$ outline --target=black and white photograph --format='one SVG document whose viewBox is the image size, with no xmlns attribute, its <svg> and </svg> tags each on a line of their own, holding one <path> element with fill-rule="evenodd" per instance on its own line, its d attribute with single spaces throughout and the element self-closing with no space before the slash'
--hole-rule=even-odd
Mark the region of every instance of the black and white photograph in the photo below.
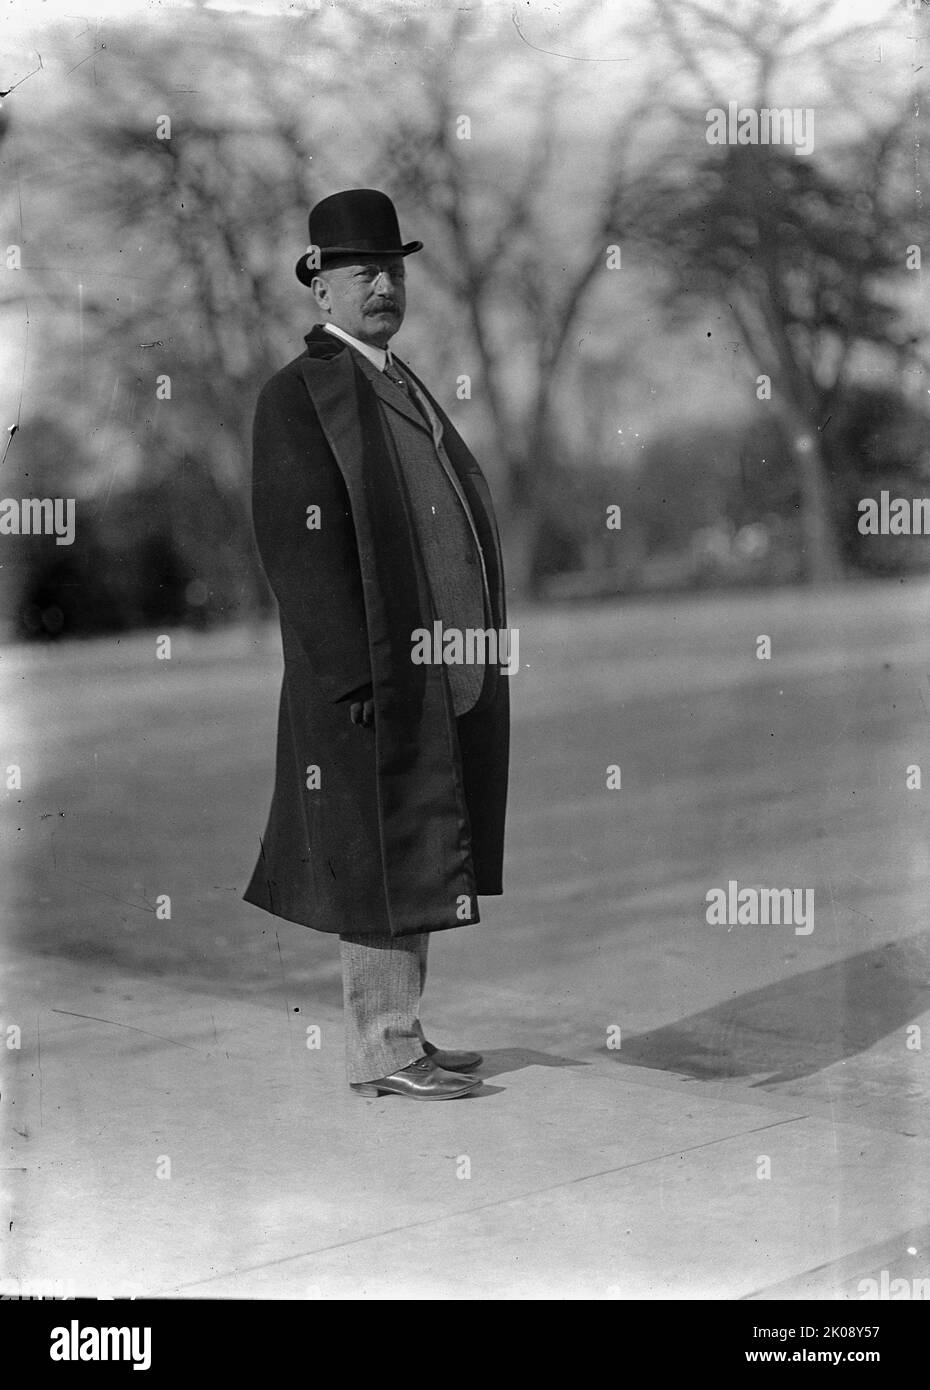
<svg viewBox="0 0 930 1390">
<path fill-rule="evenodd" d="M 905 0 L 12 0 L 0 31 L 0 1102 L 0 1302 L 48 1312 L 30 1364 L 120 1361 L 157 1372 L 160 1348 L 145 1307 L 226 1307 L 231 1324 L 273 1303 L 561 1301 L 746 1308 L 728 1343 L 733 1362 L 881 1362 L 884 1306 L 930 1299 L 930 266 L 930 4 Z"/>
</svg>

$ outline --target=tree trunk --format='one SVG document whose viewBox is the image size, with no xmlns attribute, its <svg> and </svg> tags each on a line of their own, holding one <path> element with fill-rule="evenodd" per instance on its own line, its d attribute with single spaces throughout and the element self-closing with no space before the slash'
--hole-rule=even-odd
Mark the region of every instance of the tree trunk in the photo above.
<svg viewBox="0 0 930 1390">
<path fill-rule="evenodd" d="M 817 433 L 796 417 L 786 420 L 787 442 L 798 473 L 801 493 L 801 532 L 802 570 L 804 581 L 812 585 L 832 584 L 844 579 L 844 565 L 838 537 L 823 454 Z"/>
</svg>

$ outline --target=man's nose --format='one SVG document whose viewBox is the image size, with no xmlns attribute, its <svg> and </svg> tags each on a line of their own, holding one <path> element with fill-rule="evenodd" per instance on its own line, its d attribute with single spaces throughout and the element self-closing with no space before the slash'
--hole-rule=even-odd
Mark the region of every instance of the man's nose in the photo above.
<svg viewBox="0 0 930 1390">
<path fill-rule="evenodd" d="M 386 270 L 381 270 L 378 274 L 373 283 L 373 292 L 384 297 L 393 296 L 395 292 L 395 287 L 391 272 Z"/>
</svg>

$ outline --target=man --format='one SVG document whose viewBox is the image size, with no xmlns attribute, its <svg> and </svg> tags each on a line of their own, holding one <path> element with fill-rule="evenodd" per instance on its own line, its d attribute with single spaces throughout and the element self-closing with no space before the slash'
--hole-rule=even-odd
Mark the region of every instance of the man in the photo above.
<svg viewBox="0 0 930 1390">
<path fill-rule="evenodd" d="M 257 404 L 253 444 L 253 519 L 261 559 L 279 606 L 285 668 L 279 715 L 275 789 L 267 828 L 246 899 L 276 915 L 340 937 L 348 1078 L 355 1093 L 435 1100 L 459 1098 L 479 1087 L 480 1054 L 445 1052 L 426 1039 L 419 1018 L 430 934 L 480 920 L 476 896 L 500 894 L 509 735 L 508 685 L 497 664 L 429 664 L 413 658 L 417 630 L 506 630 L 500 546 L 488 486 L 471 454 L 423 383 L 388 347 L 405 313 L 404 262 L 423 242 L 402 243 L 395 208 L 384 193 L 357 188 L 324 198 L 309 214 L 310 248 L 295 270 L 313 296 L 322 321 L 305 339 L 307 349 L 266 383 Z"/>
</svg>

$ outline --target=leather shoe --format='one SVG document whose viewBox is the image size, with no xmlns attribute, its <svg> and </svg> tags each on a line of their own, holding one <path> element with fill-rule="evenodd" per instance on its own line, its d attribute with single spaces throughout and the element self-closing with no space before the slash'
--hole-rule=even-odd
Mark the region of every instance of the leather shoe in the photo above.
<svg viewBox="0 0 930 1390">
<path fill-rule="evenodd" d="M 479 1053 L 464 1051 L 454 1051 L 439 1049 L 429 1042 L 425 1040 L 423 1044 L 427 1055 L 439 1066 L 446 1070 L 458 1073 L 463 1073 L 473 1071 L 483 1063 L 483 1056 Z"/>
<path fill-rule="evenodd" d="M 359 1083 L 350 1083 L 350 1090 L 361 1096 L 377 1096 L 385 1092 L 397 1094 L 419 1100 L 446 1100 L 466 1095 L 482 1084 L 480 1078 L 469 1078 L 452 1073 L 437 1065 L 431 1056 L 423 1056 L 408 1066 L 390 1075 L 374 1081 Z"/>
</svg>

